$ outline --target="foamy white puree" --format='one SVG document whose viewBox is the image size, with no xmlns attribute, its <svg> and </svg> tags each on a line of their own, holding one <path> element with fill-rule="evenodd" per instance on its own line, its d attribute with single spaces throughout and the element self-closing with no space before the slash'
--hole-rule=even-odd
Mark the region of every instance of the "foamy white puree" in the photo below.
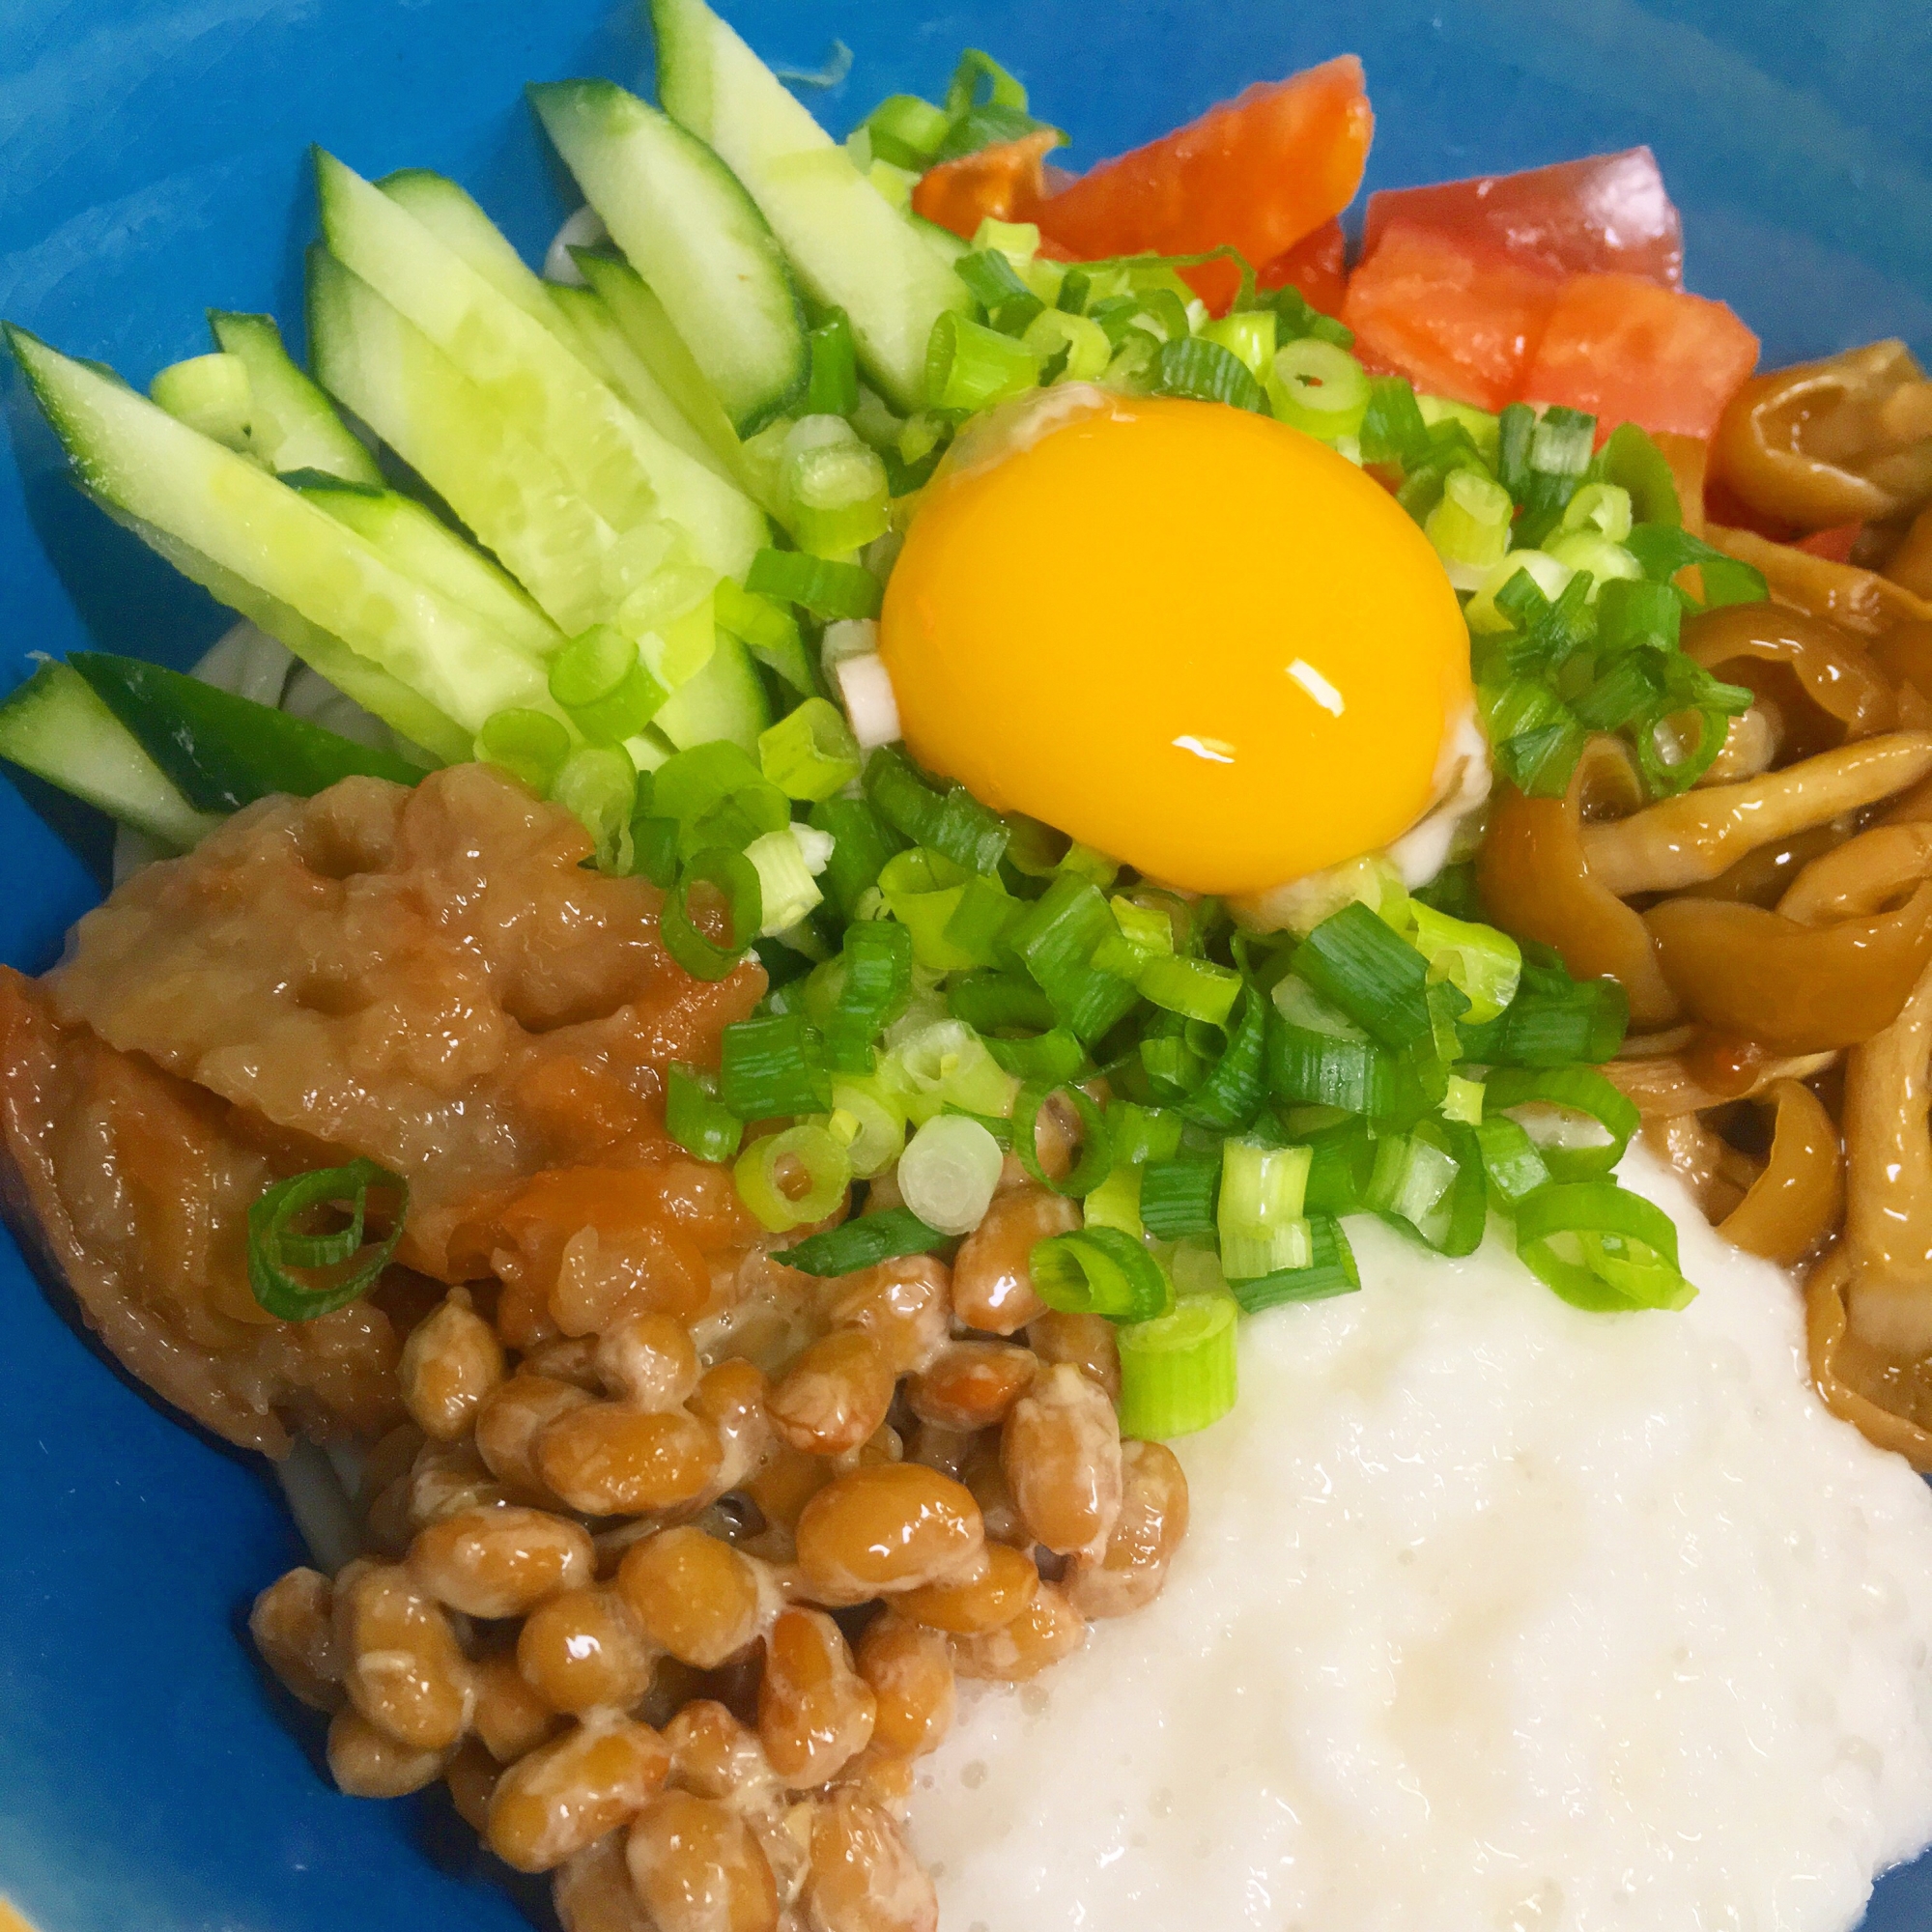
<svg viewBox="0 0 1932 1932">
<path fill-rule="evenodd" d="M 1537 1285 L 1497 1239 L 1464 1262 L 1436 1260 L 1374 1222 L 1351 1223 L 1365 1292 L 1245 1323 L 1238 1408 L 1210 1431 L 1177 1445 L 1191 1483 L 1193 1528 L 1162 1598 L 1139 1615 L 1096 1627 L 1086 1652 L 1027 1688 L 965 1690 L 956 1730 L 923 1771 L 912 1818 L 918 1850 L 938 1868 L 943 1932 L 1842 1932 L 1859 1921 L 1873 1875 L 1932 1840 L 1932 1493 L 1901 1460 L 1876 1451 L 1821 1406 L 1804 1377 L 1799 1298 L 1786 1276 L 1723 1245 L 1658 1164 L 1634 1151 L 1623 1178 L 1674 1213 L 1699 1298 L 1686 1314 L 1582 1316 Z"/>
</svg>

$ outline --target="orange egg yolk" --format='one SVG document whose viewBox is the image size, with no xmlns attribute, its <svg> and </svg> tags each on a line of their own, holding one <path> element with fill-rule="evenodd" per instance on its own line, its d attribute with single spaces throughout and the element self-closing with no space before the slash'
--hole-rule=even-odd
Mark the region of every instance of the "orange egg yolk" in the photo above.
<svg viewBox="0 0 1932 1932">
<path fill-rule="evenodd" d="M 1017 422 L 989 424 L 944 467 L 921 500 L 885 595 L 880 642 L 909 750 L 930 771 L 959 781 L 993 809 L 1025 812 L 1170 886 L 1231 895 L 1260 892 L 1390 843 L 1432 806 L 1444 744 L 1471 705 L 1467 636 L 1454 591 L 1424 534 L 1381 486 L 1321 442 L 1264 416 L 1211 403 L 1057 392 Z"/>
</svg>

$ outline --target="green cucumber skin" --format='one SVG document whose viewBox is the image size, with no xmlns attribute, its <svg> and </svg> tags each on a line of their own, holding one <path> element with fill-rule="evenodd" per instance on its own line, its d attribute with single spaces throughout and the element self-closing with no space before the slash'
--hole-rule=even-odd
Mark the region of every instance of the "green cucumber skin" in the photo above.
<svg viewBox="0 0 1932 1932">
<path fill-rule="evenodd" d="M 364 776 L 411 786 L 423 775 L 392 753 L 364 747 L 310 722 L 145 661 L 106 653 L 76 652 L 68 660 L 195 809 L 210 813 L 231 812 L 263 797 L 280 793 L 308 797 L 350 776 Z"/>
<path fill-rule="evenodd" d="M 254 424 L 250 443 L 281 474 L 307 469 L 337 476 L 346 482 L 377 487 L 384 481 L 374 457 L 340 418 L 323 389 L 289 356 L 274 318 L 265 315 L 211 311 L 208 318 L 213 337 L 224 352 L 236 355 L 246 369 L 256 409 L 268 416 L 270 425 Z"/>
<path fill-rule="evenodd" d="M 174 850 L 187 851 L 219 823 L 219 818 L 199 813 L 76 669 L 65 663 L 49 660 L 0 704 L 0 756 Z"/>
<path fill-rule="evenodd" d="M 533 85 L 527 93 L 550 136 L 616 243 L 663 303 L 740 437 L 750 436 L 793 407 L 810 380 L 810 353 L 804 305 L 782 250 L 755 201 L 722 160 L 690 130 L 613 83 L 597 79 Z"/>
<path fill-rule="evenodd" d="M 507 573 L 422 504 L 394 491 L 377 491 L 307 478 L 297 485 L 303 496 L 383 552 L 400 569 L 469 608 L 516 644 L 538 658 L 546 658 L 563 645 L 564 637 Z"/>
<path fill-rule="evenodd" d="M 551 455 L 586 504 L 620 533 L 661 518 L 674 522 L 688 534 L 699 558 L 720 573 L 738 575 L 769 535 L 765 517 L 748 497 L 648 426 L 553 332 L 503 296 L 409 212 L 335 158 L 317 150 L 316 166 L 324 231 L 329 252 L 389 303 L 488 397 L 497 412 Z"/>
<path fill-rule="evenodd" d="M 969 307 L 968 291 L 934 248 L 892 207 L 729 25 L 700 0 L 650 0 L 658 51 L 659 94 L 668 114 L 709 146 L 742 182 L 772 226 L 809 297 L 822 305 L 843 307 L 851 321 L 862 366 L 875 388 L 903 414 L 923 403 L 925 351 L 938 314 Z"/>
<path fill-rule="evenodd" d="M 578 268 L 610 312 L 617 327 L 668 395 L 739 484 L 754 497 L 740 470 L 741 440 L 657 296 L 629 264 L 602 250 L 579 248 L 571 251 Z"/>
<path fill-rule="evenodd" d="M 61 355 L 23 330 L 10 327 L 6 337 L 85 488 L 120 515 L 160 532 L 277 606 L 285 606 L 327 640 L 340 643 L 469 733 L 504 705 L 528 704 L 554 711 L 540 668 L 468 611 L 396 570 L 379 552 L 259 467 L 178 423 L 117 380 Z"/>
<path fill-rule="evenodd" d="M 559 283 L 549 288 L 550 298 L 573 333 L 581 354 L 654 429 L 722 478 L 736 485 L 729 469 L 681 411 L 620 327 L 594 288 Z"/>
</svg>

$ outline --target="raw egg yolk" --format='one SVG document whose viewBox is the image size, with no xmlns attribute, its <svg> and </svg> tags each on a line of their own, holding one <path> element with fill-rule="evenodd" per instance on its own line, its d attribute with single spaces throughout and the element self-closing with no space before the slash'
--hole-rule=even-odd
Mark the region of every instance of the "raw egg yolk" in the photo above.
<svg viewBox="0 0 1932 1932">
<path fill-rule="evenodd" d="M 1193 400 L 1075 397 L 1063 389 L 1016 423 L 991 424 L 940 470 L 919 504 L 885 595 L 880 643 L 909 751 L 930 771 L 958 781 L 995 810 L 1025 812 L 1172 887 L 1232 895 L 1260 892 L 1392 842 L 1432 806 L 1442 751 L 1471 703 L 1466 627 L 1440 562 L 1415 523 L 1377 482 L 1321 441 L 1260 414 Z"/>
</svg>

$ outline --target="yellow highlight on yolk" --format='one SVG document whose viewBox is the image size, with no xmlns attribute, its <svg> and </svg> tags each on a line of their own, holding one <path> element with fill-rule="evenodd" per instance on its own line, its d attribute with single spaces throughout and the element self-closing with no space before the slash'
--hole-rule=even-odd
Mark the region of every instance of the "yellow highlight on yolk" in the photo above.
<svg viewBox="0 0 1932 1932">
<path fill-rule="evenodd" d="M 1024 811 L 1171 886 L 1227 895 L 1259 892 L 1391 842 L 1430 807 L 1443 745 L 1471 703 L 1467 638 L 1456 597 L 1432 548 L 1406 513 L 1371 478 L 1321 442 L 1269 418 L 1223 406 L 1172 399 L 1100 399 L 1093 407 L 1018 426 L 999 451 L 968 452 L 934 479 L 917 510 L 885 597 L 880 642 L 910 752 L 932 772 L 958 780 L 996 810 Z"/>
</svg>

